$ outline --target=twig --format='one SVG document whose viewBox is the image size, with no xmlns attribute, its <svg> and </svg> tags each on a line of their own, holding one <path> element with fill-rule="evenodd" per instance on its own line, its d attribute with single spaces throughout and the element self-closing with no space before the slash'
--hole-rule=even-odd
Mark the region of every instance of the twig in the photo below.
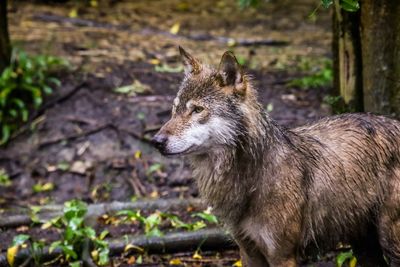
<svg viewBox="0 0 400 267">
<path fill-rule="evenodd" d="M 142 200 L 134 202 L 114 202 L 98 204 L 92 204 L 88 205 L 88 211 L 86 215 L 86 218 L 98 216 L 109 213 L 114 213 L 118 211 L 127 209 L 138 210 L 154 210 L 156 209 L 164 211 L 174 209 L 186 208 L 190 206 L 197 208 L 205 208 L 199 199 L 192 199 L 169 199 L 147 200 L 149 201 Z M 17 227 L 21 225 L 28 225 L 33 222 L 31 216 L 26 214 L 6 216 L 8 215 L 4 212 L 0 218 L 0 228 L 7 227 Z M 35 214 L 38 219 L 43 222 L 58 216 L 62 215 L 63 205 L 45 205 L 47 206 L 38 207 L 39 212 Z"/>
<path fill-rule="evenodd" d="M 105 124 L 101 125 L 96 127 L 92 129 L 87 130 L 77 134 L 74 134 L 58 138 L 52 140 L 48 140 L 43 142 L 38 145 L 38 149 L 41 149 L 47 146 L 51 145 L 56 144 L 63 141 L 69 141 L 77 139 L 81 137 L 88 136 L 94 134 L 108 128 L 113 126 L 108 123 Z"/>
<path fill-rule="evenodd" d="M 38 111 L 37 115 L 39 115 L 43 114 L 44 111 L 56 105 L 66 101 L 67 100 L 77 93 L 77 92 L 83 88 L 88 86 L 88 83 L 85 81 L 83 81 L 72 89 L 66 93 L 58 97 L 43 104 L 39 110 Z"/>
<path fill-rule="evenodd" d="M 127 243 L 125 238 L 120 238 L 108 240 L 110 248 L 110 256 L 120 255 L 125 252 L 125 249 L 129 243 L 134 247 L 138 247 L 150 253 L 166 253 L 193 250 L 197 250 L 200 246 L 204 250 L 216 250 L 220 251 L 236 247 L 235 243 L 228 233 L 223 230 L 216 228 L 212 229 L 208 229 L 192 232 L 179 232 L 167 234 L 161 237 L 149 237 L 142 235 L 128 237 L 129 242 Z M 47 247 L 45 248 L 40 256 L 41 259 L 48 260 L 56 257 L 61 254 L 61 250 L 57 249 L 50 253 Z M 23 261 L 31 255 L 29 249 L 24 249 L 19 251 L 16 257 L 16 263 Z M 0 266 L 9 266 L 7 260 L 6 254 L 0 254 Z"/>
</svg>

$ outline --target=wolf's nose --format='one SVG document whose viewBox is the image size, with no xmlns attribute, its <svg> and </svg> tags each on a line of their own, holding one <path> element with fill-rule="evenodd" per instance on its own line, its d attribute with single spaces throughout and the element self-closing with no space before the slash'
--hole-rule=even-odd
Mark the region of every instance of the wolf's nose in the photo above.
<svg viewBox="0 0 400 267">
<path fill-rule="evenodd" d="M 158 150 L 163 151 L 165 148 L 167 141 L 168 137 L 165 135 L 162 134 L 158 134 L 154 136 L 151 141 L 152 143 Z"/>
</svg>

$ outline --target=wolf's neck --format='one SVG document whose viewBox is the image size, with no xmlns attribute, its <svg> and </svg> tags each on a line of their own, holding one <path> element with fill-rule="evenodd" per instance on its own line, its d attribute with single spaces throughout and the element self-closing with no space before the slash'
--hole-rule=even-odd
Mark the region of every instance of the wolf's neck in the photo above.
<svg viewBox="0 0 400 267">
<path fill-rule="evenodd" d="M 253 117 L 251 122 L 252 126 L 247 127 L 247 131 L 239 136 L 235 146 L 216 149 L 205 155 L 196 156 L 191 159 L 194 175 L 197 181 L 201 196 L 206 200 L 207 204 L 213 207 L 216 214 L 225 221 L 234 221 L 239 219 L 243 211 L 248 204 L 248 199 L 256 190 L 257 184 L 264 172 L 263 163 L 268 155 L 269 148 L 274 147 L 279 140 L 279 135 L 284 134 L 280 128 L 266 115 L 260 112 L 258 117 Z"/>
</svg>

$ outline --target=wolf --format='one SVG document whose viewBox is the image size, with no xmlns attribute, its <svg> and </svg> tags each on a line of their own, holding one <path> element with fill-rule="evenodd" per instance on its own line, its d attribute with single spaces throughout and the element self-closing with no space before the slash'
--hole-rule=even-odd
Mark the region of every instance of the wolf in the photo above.
<svg viewBox="0 0 400 267">
<path fill-rule="evenodd" d="M 239 246 L 243 265 L 250 267 L 285 267 L 298 266 L 301 257 L 312 247 L 322 250 L 332 248 L 340 242 L 351 244 L 361 266 L 400 266 L 400 122 L 391 118 L 366 113 L 331 116 L 301 127 L 287 129 L 277 124 L 264 110 L 257 98 L 257 92 L 250 77 L 244 73 L 232 52 L 224 53 L 218 68 L 207 66 L 180 47 L 180 53 L 185 69 L 185 75 L 172 106 L 172 117 L 151 140 L 161 153 L 167 156 L 187 156 L 191 163 L 200 194 L 213 211 L 226 226 Z"/>
</svg>

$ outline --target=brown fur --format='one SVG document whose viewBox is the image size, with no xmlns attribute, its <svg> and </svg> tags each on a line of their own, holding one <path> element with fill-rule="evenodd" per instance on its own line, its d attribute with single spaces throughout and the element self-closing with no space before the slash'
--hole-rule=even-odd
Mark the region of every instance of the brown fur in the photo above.
<svg viewBox="0 0 400 267">
<path fill-rule="evenodd" d="M 174 154 L 173 145 L 169 146 L 173 136 L 188 138 L 188 129 L 206 127 L 212 118 L 219 118 L 228 125 L 230 130 L 223 134 L 214 129 L 218 138 L 200 143 L 181 153 L 189 155 L 200 192 L 207 203 L 213 207 L 215 213 L 227 226 L 240 246 L 244 265 L 252 267 L 276 266 L 296 266 L 301 252 L 311 245 L 321 248 L 331 248 L 340 241 L 352 243 L 362 266 L 386 266 L 382 256 L 382 250 L 392 266 L 400 266 L 400 122 L 386 117 L 367 114 L 351 114 L 329 117 L 308 125 L 292 129 L 285 129 L 277 124 L 264 112 L 249 78 L 243 75 L 233 55 L 225 53 L 218 71 L 192 60 L 192 56 L 181 50 L 187 72 L 178 95 L 179 101 L 174 104 L 172 118 L 155 137 L 158 146 L 164 154 Z M 195 107 L 186 104 L 190 101 L 204 109 L 196 114 L 192 113 Z M 220 126 L 221 131 L 227 127 Z"/>
</svg>

